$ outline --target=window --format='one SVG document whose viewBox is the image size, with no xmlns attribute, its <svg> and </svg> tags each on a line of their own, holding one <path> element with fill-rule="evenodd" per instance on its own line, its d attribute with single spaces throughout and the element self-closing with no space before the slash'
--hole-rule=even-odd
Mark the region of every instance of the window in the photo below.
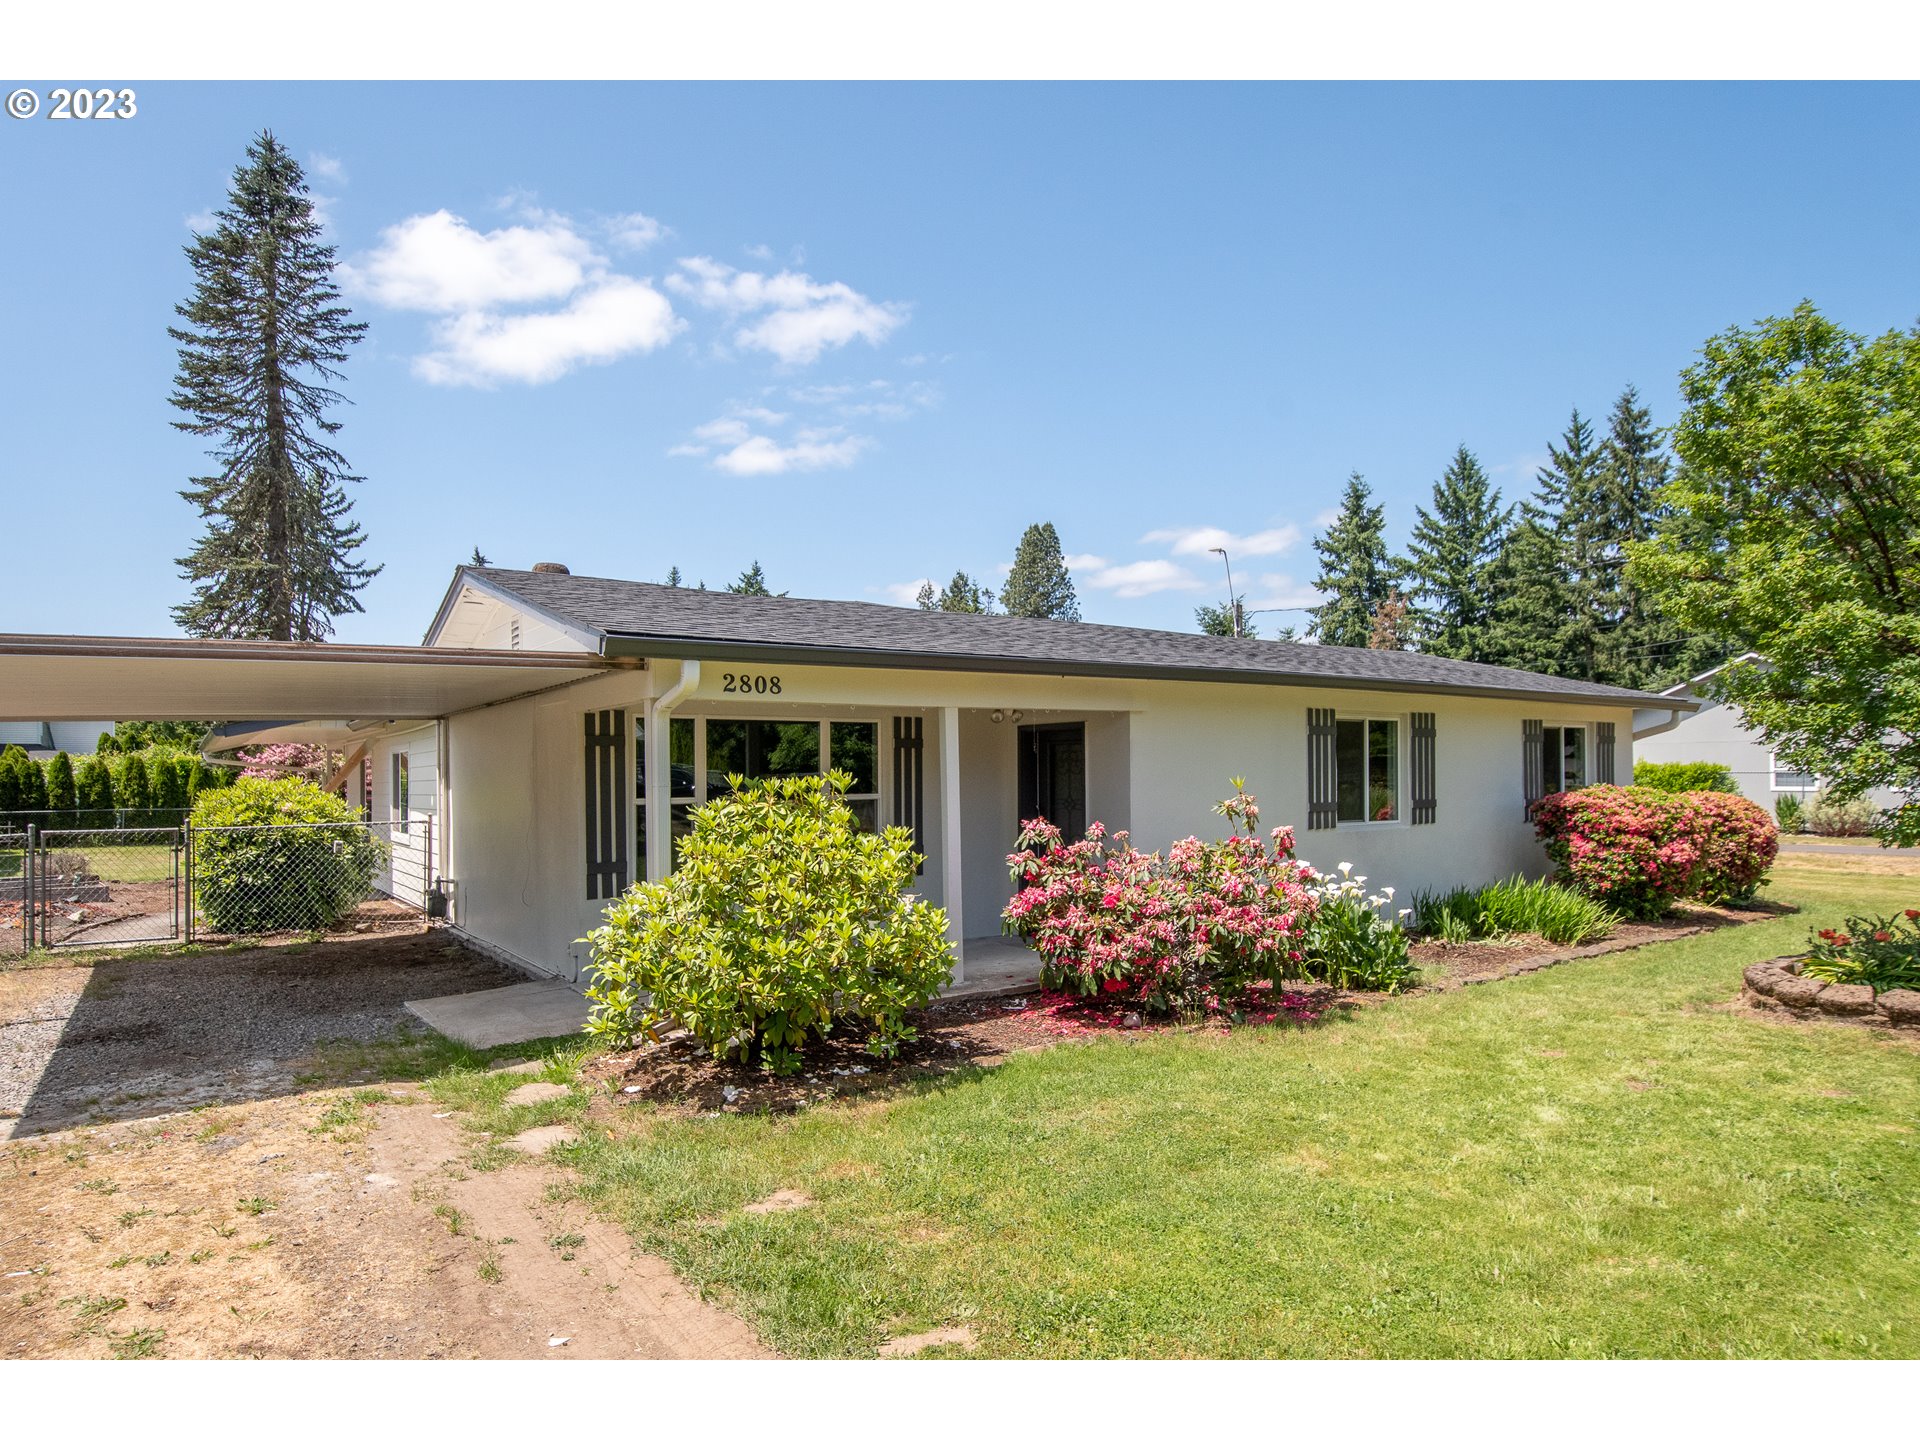
<svg viewBox="0 0 1920 1440">
<path fill-rule="evenodd" d="M 1807 772 L 1792 770 L 1784 767 L 1777 755 L 1770 754 L 1771 788 L 1775 791 L 1789 791 L 1793 792 L 1815 790 L 1819 788 L 1819 778 Z"/>
<path fill-rule="evenodd" d="M 409 832 L 408 778 L 408 755 L 402 751 L 395 751 L 391 757 L 390 819 L 395 833 L 405 834 Z"/>
<path fill-rule="evenodd" d="M 692 829 L 692 808 L 728 792 L 728 777 L 736 774 L 748 780 L 822 774 L 835 770 L 849 772 L 853 781 L 845 797 L 861 828 L 871 833 L 880 829 L 879 805 L 880 793 L 878 726 L 875 721 L 758 720 L 671 717 L 669 739 L 671 758 L 670 794 L 675 845 Z M 643 869 L 646 849 L 644 718 L 635 725 L 639 850 Z"/>
<path fill-rule="evenodd" d="M 1335 725 L 1336 818 L 1339 823 L 1391 822 L 1400 819 L 1399 770 L 1399 721 L 1388 719 L 1339 719 Z"/>
<path fill-rule="evenodd" d="M 1585 727 L 1575 726 L 1562 727 L 1546 726 L 1542 731 L 1540 784 L 1542 796 L 1580 788 L 1588 783 L 1587 758 L 1587 733 Z"/>
</svg>

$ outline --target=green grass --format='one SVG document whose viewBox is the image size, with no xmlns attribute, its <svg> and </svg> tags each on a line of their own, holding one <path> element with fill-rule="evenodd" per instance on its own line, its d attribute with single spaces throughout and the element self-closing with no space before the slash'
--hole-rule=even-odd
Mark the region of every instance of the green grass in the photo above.
<svg viewBox="0 0 1920 1440">
<path fill-rule="evenodd" d="M 1785 867 L 1771 893 L 1808 911 L 1486 985 L 1393 1001 L 1315 1030 L 1114 1038 L 1016 1055 L 997 1068 L 785 1118 L 639 1116 L 562 1150 L 587 1198 L 790 1355 L 865 1355 L 890 1336 L 964 1322 L 983 1356 L 1920 1356 L 1920 1133 L 1920 1063 L 1913 1040 L 1855 1027 L 1771 1022 L 1731 1006 L 1743 964 L 1802 948 L 1807 929 L 1854 910 L 1912 903 L 1920 878 Z M 464 1076 L 441 1092 L 496 1115 L 495 1077 Z M 748 1215 L 740 1207 L 783 1187 L 814 1197 L 807 1208 Z"/>
<path fill-rule="evenodd" d="M 1618 917 L 1604 905 L 1570 889 L 1542 880 L 1529 881 L 1518 876 L 1478 888 L 1460 888 L 1444 893 L 1422 892 L 1411 901 L 1413 928 L 1435 939 L 1456 943 L 1521 934 L 1537 934 L 1554 943 L 1578 945 L 1603 938 L 1618 922 Z"/>
</svg>

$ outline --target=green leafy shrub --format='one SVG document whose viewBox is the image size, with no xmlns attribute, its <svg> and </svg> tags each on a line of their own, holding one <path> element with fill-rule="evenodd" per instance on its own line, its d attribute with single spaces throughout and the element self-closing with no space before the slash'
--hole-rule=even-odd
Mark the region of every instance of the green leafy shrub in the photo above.
<svg viewBox="0 0 1920 1440">
<path fill-rule="evenodd" d="M 23 802 L 23 792 L 25 787 L 24 768 L 28 761 L 23 748 L 10 744 L 0 751 L 0 812 L 20 811 L 28 808 Z"/>
<path fill-rule="evenodd" d="M 1806 976 L 1836 984 L 1866 984 L 1878 992 L 1900 988 L 1920 989 L 1920 909 L 1909 908 L 1895 917 L 1850 916 L 1841 929 L 1821 929 L 1811 937 L 1811 950 L 1801 969 Z"/>
<path fill-rule="evenodd" d="M 1738 793 L 1738 786 L 1729 766 L 1710 762 L 1657 762 L 1642 760 L 1635 763 L 1633 773 L 1633 785 L 1669 793 L 1703 792 Z"/>
<path fill-rule="evenodd" d="M 84 812 L 89 812 L 91 823 L 101 823 L 98 817 L 106 811 L 109 824 L 116 797 L 111 770 L 103 758 L 98 754 L 83 761 L 76 776 L 77 807 Z"/>
<path fill-rule="evenodd" d="M 145 759 L 140 753 L 134 753 L 124 757 L 119 768 L 115 788 L 121 804 L 125 808 L 144 811 L 153 808 L 154 802 L 151 780 Z"/>
<path fill-rule="evenodd" d="M 56 811 L 71 811 L 78 806 L 75 773 L 71 759 L 64 751 L 55 754 L 47 764 L 47 808 Z"/>
<path fill-rule="evenodd" d="M 1784 834 L 1798 834 L 1804 823 L 1802 799 L 1793 794 L 1782 794 L 1775 800 L 1775 817 L 1779 831 Z"/>
<path fill-rule="evenodd" d="M 1399 922 L 1411 913 L 1403 908 L 1396 917 L 1385 914 L 1395 894 L 1391 886 L 1375 896 L 1365 893 L 1365 877 L 1351 877 L 1351 862 L 1341 862 L 1338 876 L 1314 874 L 1305 885 L 1314 902 L 1307 920 L 1305 940 L 1305 972 L 1339 989 L 1393 992 L 1416 983 L 1419 972 L 1411 959 L 1408 937 Z"/>
<path fill-rule="evenodd" d="M 945 912 L 908 896 L 917 861 L 908 830 L 863 833 L 842 796 L 852 777 L 838 773 L 748 782 L 729 776 L 730 792 L 695 809 L 675 870 L 664 880 L 634 886 L 606 911 L 608 924 L 593 932 L 590 1032 L 624 1044 L 660 1022 L 682 1026 L 718 1057 L 735 1047 L 738 1059 L 784 1074 L 798 1069 L 800 1047 L 844 1017 L 867 1025 L 869 1051 L 889 1056 L 916 1033 L 906 1022 L 907 1014 L 933 997 L 952 974 Z"/>
<path fill-rule="evenodd" d="M 192 814 L 196 903 L 209 931 L 234 934 L 256 934 L 282 930 L 321 931 L 335 924 L 371 893 L 373 876 L 386 865 L 387 847 L 368 832 L 347 802 L 301 778 L 243 779 L 232 786 L 202 793 Z"/>
<path fill-rule="evenodd" d="M 1807 805 L 1804 814 L 1807 829 L 1815 835 L 1827 837 L 1865 837 L 1873 834 L 1879 812 L 1869 799 L 1862 797 L 1842 800 L 1822 789 Z"/>
<path fill-rule="evenodd" d="M 1465 887 L 1442 893 L 1426 892 L 1415 897 L 1412 907 L 1414 928 L 1428 936 L 1453 944 L 1520 934 L 1535 934 L 1556 944 L 1580 945 L 1603 938 L 1618 922 L 1618 917 L 1602 903 L 1561 884 L 1517 876 L 1477 888 Z"/>
</svg>

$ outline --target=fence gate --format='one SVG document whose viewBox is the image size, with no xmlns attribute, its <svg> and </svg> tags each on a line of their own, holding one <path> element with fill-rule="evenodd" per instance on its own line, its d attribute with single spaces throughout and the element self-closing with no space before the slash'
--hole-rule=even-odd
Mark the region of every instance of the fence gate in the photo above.
<svg viewBox="0 0 1920 1440">
<path fill-rule="evenodd" d="M 28 948 L 74 948 L 88 946 L 129 946 L 177 941 L 182 937 L 185 905 L 186 833 L 184 827 L 125 828 L 51 831 L 28 828 L 23 869 L 25 938 Z"/>
</svg>

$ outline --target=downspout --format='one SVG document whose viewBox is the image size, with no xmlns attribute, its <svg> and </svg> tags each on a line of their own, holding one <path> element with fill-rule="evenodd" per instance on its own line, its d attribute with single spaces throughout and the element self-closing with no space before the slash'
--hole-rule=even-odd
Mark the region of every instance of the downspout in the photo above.
<svg viewBox="0 0 1920 1440">
<path fill-rule="evenodd" d="M 671 713 L 686 697 L 697 690 L 701 679 L 701 662 L 697 659 L 683 660 L 677 681 L 650 705 L 645 741 L 645 781 L 647 880 L 665 879 L 670 867 L 672 836 L 669 727 Z"/>
</svg>

